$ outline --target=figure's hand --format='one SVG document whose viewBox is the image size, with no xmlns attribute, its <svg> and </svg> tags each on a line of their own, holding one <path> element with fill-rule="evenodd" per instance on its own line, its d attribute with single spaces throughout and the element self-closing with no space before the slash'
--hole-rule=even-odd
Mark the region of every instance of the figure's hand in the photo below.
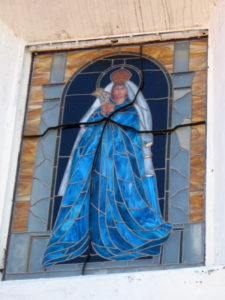
<svg viewBox="0 0 225 300">
<path fill-rule="evenodd" d="M 110 102 L 107 102 L 103 104 L 102 107 L 101 111 L 103 115 L 104 113 L 104 115 L 108 114 L 114 110 L 114 104 Z"/>
</svg>

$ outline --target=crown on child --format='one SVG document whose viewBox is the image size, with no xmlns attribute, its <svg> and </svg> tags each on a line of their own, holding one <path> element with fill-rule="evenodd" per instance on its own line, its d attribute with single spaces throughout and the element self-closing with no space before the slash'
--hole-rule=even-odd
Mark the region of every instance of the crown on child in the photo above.
<svg viewBox="0 0 225 300">
<path fill-rule="evenodd" d="M 131 73 L 129 71 L 124 69 L 119 69 L 121 70 L 118 70 L 112 73 L 110 77 L 111 81 L 115 83 L 116 82 L 125 82 L 130 79 L 131 75 Z"/>
</svg>

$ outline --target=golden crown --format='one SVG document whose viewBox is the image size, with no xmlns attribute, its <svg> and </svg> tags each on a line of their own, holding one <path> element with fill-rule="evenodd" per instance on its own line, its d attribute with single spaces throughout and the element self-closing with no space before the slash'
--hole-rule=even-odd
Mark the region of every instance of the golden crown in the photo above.
<svg viewBox="0 0 225 300">
<path fill-rule="evenodd" d="M 111 81 L 115 83 L 116 82 L 125 82 L 130 79 L 130 78 L 132 75 L 129 71 L 124 69 L 119 69 L 121 70 L 118 70 L 112 73 L 110 77 Z"/>
</svg>

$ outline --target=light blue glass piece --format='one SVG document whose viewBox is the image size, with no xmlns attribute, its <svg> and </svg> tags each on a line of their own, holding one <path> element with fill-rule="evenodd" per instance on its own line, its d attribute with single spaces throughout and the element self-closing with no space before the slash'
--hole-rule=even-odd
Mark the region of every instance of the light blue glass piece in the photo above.
<svg viewBox="0 0 225 300">
<path fill-rule="evenodd" d="M 179 143 L 181 148 L 186 149 L 184 150 L 190 151 L 190 144 L 191 132 L 191 128 L 189 127 L 183 127 L 185 128 L 180 128 L 176 131 Z"/>
<path fill-rule="evenodd" d="M 185 225 L 184 233 L 183 238 L 183 262 L 186 263 L 203 263 L 204 261 L 204 224 L 202 223 L 191 223 Z"/>
<path fill-rule="evenodd" d="M 178 170 L 180 172 L 185 176 L 189 178 L 190 174 L 190 168 L 189 164 L 190 158 L 190 154 L 189 152 L 185 150 L 180 150 L 172 159 L 171 157 L 170 166 L 173 170 L 174 169 Z"/>
<path fill-rule="evenodd" d="M 180 190 L 184 189 L 189 187 L 189 180 L 188 178 L 181 175 L 177 170 L 173 169 L 171 169 L 170 172 L 170 195 L 172 196 Z"/>
<path fill-rule="evenodd" d="M 26 272 L 27 264 L 27 260 L 29 248 L 29 242 L 30 238 L 29 234 L 23 233 L 12 233 L 10 237 L 9 249 L 7 263 L 7 273 L 21 273 Z"/>
<path fill-rule="evenodd" d="M 182 124 L 183 120 L 184 120 L 184 116 L 180 114 L 174 109 L 173 108 L 172 115 L 172 127 L 174 127 L 178 125 Z"/>
<path fill-rule="evenodd" d="M 175 264 L 179 263 L 180 244 L 180 231 L 174 231 L 168 241 L 163 247 L 164 247 L 162 262 L 164 264 Z"/>
<path fill-rule="evenodd" d="M 174 101 L 175 101 L 184 97 L 188 94 L 191 93 L 191 88 L 181 88 L 177 89 L 174 89 L 174 98 L 173 96 Z"/>
<path fill-rule="evenodd" d="M 176 74 L 172 74 L 173 87 L 176 88 L 191 87 L 192 85 L 193 72 L 185 72 L 187 73 Z"/>
<path fill-rule="evenodd" d="M 41 219 L 45 224 L 47 221 L 48 216 L 48 212 L 49 200 L 47 199 L 42 199 L 44 200 L 40 200 L 30 207 L 30 211 L 35 215 Z"/>
<path fill-rule="evenodd" d="M 180 147 L 179 143 L 178 138 L 175 132 L 171 134 L 171 153 L 170 151 L 171 157 L 172 157 L 177 154 L 177 153 L 180 149 Z"/>
<path fill-rule="evenodd" d="M 45 160 L 44 162 L 37 167 L 36 167 L 34 171 L 34 175 L 33 176 L 41 181 L 46 185 L 50 187 L 51 183 L 52 173 L 52 162 Z"/>
<path fill-rule="evenodd" d="M 44 98 L 45 100 L 61 98 L 64 86 L 64 84 L 56 84 L 54 85 L 45 85 L 43 86 L 44 90 Z"/>
<path fill-rule="evenodd" d="M 39 132 L 42 133 L 49 127 L 52 127 L 57 125 L 58 124 L 59 106 L 59 101 L 57 100 L 52 100 L 51 102 L 49 101 L 44 102 L 43 106 L 42 115 L 42 116 L 39 128 Z"/>
<path fill-rule="evenodd" d="M 188 94 L 182 98 L 178 100 L 174 103 L 174 106 L 178 112 L 184 116 L 185 118 L 189 118 L 190 120 L 191 116 L 191 95 L 190 93 Z"/>
<path fill-rule="evenodd" d="M 182 223 L 187 222 L 189 221 L 189 217 L 184 210 L 178 207 L 176 207 L 171 204 L 170 206 L 169 213 L 169 222 L 174 223 Z"/>
<path fill-rule="evenodd" d="M 37 179 L 33 179 L 32 187 L 31 198 L 31 205 L 35 203 L 36 202 L 41 199 L 48 198 L 50 194 L 50 190 L 48 186 L 47 186 L 39 180 Z"/>
<path fill-rule="evenodd" d="M 28 224 L 27 229 L 28 227 L 28 232 L 35 232 L 46 231 L 47 227 L 47 225 L 45 221 L 43 219 L 29 211 Z"/>
<path fill-rule="evenodd" d="M 176 207 L 181 208 L 187 215 L 189 212 L 189 189 L 184 189 L 175 194 L 174 196 L 170 198 L 170 202 Z"/>
<path fill-rule="evenodd" d="M 189 67 L 189 42 L 176 42 L 174 45 L 174 72 L 183 72 L 188 71 Z"/>
<path fill-rule="evenodd" d="M 42 146 L 42 149 L 45 159 L 51 160 L 49 161 L 53 162 L 55 153 L 55 147 L 56 137 L 57 133 L 55 131 L 53 132 L 49 132 L 44 138 L 40 139 L 40 142 Z"/>
<path fill-rule="evenodd" d="M 65 53 L 57 53 L 53 55 L 51 71 L 50 78 L 50 83 L 60 83 L 64 82 L 64 75 L 65 71 L 67 54 Z"/>
<path fill-rule="evenodd" d="M 48 240 L 48 238 L 44 237 L 33 237 L 32 239 L 31 248 L 30 263 L 29 268 L 29 272 L 40 272 L 44 271 L 41 269 L 41 262 L 44 250 L 47 244 Z"/>
<path fill-rule="evenodd" d="M 39 140 L 37 147 L 35 162 L 35 166 L 37 166 L 42 163 L 45 159 L 42 149 L 42 146 Z"/>
</svg>

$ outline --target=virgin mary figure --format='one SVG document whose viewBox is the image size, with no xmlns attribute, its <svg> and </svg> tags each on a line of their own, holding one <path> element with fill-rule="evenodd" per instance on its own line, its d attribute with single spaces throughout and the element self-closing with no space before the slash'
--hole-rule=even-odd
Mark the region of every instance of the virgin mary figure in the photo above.
<svg viewBox="0 0 225 300">
<path fill-rule="evenodd" d="M 151 146 L 153 142 L 152 134 L 147 133 L 143 134 L 136 131 L 148 131 L 152 129 L 151 114 L 147 104 L 141 92 L 134 98 L 139 88 L 130 80 L 131 74 L 127 69 L 119 69 L 111 74 L 111 81 L 103 90 L 98 90 L 96 99 L 81 121 L 89 123 L 79 130 L 58 194 L 63 196 L 62 201 L 54 227 L 43 258 L 42 264 L 45 269 L 54 264 L 66 262 L 82 255 L 90 248 L 98 255 L 107 260 L 131 260 L 160 254 L 160 247 L 169 237 L 171 230 L 171 224 L 164 222 L 160 212 L 157 196 L 156 180 L 152 161 Z"/>
</svg>

